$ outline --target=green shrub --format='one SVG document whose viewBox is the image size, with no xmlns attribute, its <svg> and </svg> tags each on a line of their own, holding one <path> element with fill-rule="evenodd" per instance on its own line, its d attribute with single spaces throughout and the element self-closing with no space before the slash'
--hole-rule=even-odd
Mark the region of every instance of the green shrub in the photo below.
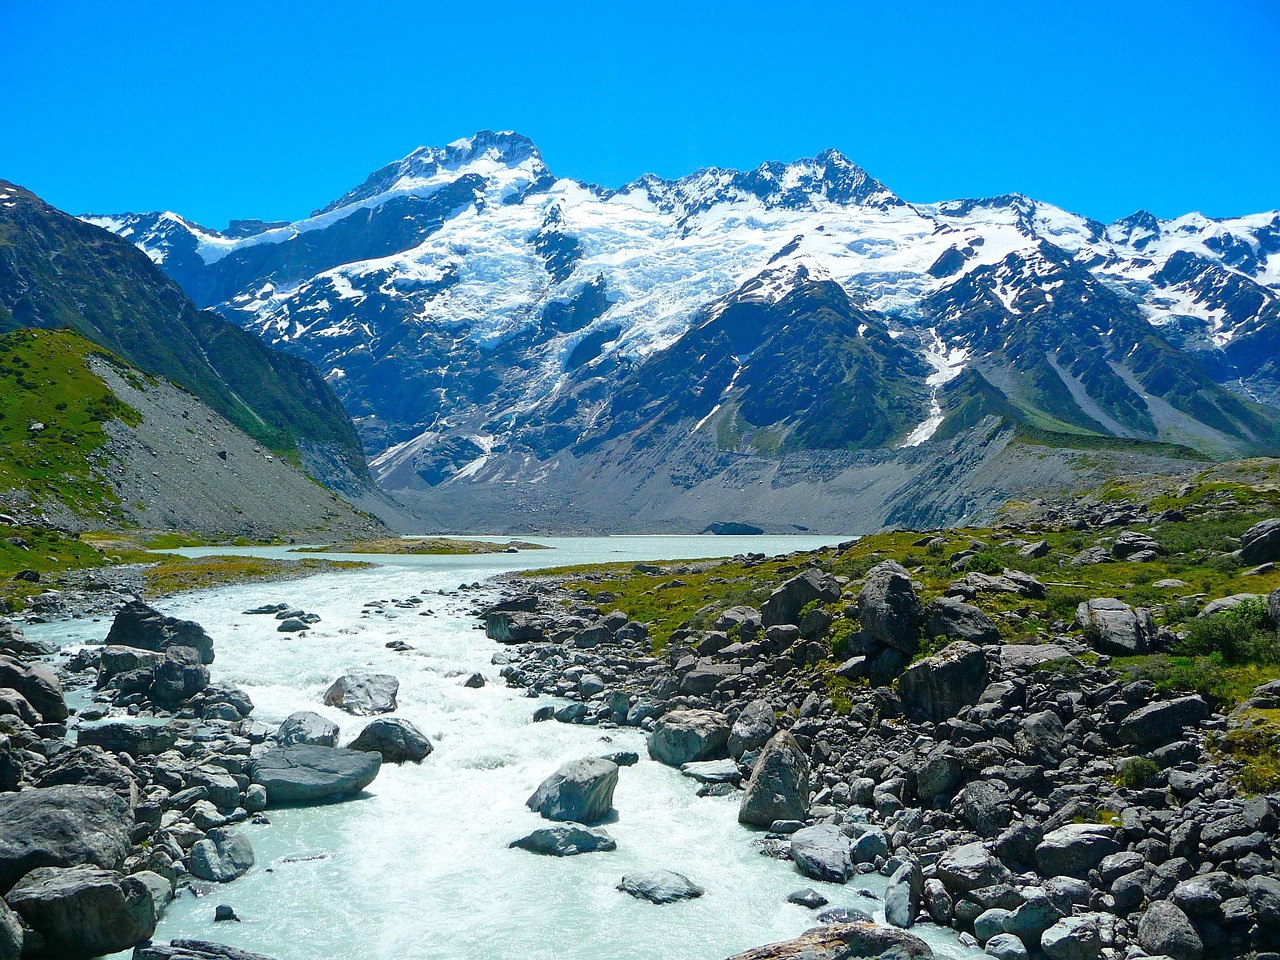
<svg viewBox="0 0 1280 960">
<path fill-rule="evenodd" d="M 1135 790 L 1145 788 L 1157 777 L 1160 771 L 1158 765 L 1148 757 L 1133 757 L 1124 762 L 1119 768 L 1116 777 L 1117 784 L 1123 787 Z"/>
<path fill-rule="evenodd" d="M 1090 598 L 1084 593 L 1076 589 L 1057 587 L 1050 587 L 1047 592 L 1045 606 L 1046 613 L 1050 621 L 1059 620 L 1070 622 L 1074 620 L 1077 607 Z"/>
<path fill-rule="evenodd" d="M 1196 657 L 1216 657 L 1226 664 L 1237 664 L 1253 662 L 1270 662 L 1277 652 L 1275 630 L 1270 626 L 1266 602 L 1260 598 L 1250 598 L 1229 609 L 1206 617 L 1199 617 L 1189 622 L 1184 636 L 1175 651 L 1179 654 Z"/>
<path fill-rule="evenodd" d="M 976 572 L 991 575 L 1000 575 L 1004 569 L 1004 564 L 992 553 L 984 551 L 976 554 L 965 561 L 964 568 L 968 572 Z"/>
</svg>

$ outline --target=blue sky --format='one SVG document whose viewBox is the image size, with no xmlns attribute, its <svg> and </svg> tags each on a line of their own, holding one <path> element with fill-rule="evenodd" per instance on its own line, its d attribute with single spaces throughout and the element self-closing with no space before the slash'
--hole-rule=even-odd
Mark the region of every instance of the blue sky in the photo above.
<svg viewBox="0 0 1280 960">
<path fill-rule="evenodd" d="M 1 178 L 15 180 L 71 212 L 171 209 L 218 228 L 234 217 L 297 219 L 346 191 L 378 167 L 421 145 L 441 144 L 484 128 L 518 130 L 535 139 L 553 172 L 614 187 L 648 171 L 671 178 L 708 165 L 751 167 L 766 159 L 791 160 L 833 145 L 908 200 L 925 201 L 1018 191 L 1106 221 L 1144 207 L 1163 217 L 1195 210 L 1225 216 L 1280 207 L 1280 2 L 1200 2 L 845 2 L 459 3 L 298 0 L 183 2 L 0 0 Z"/>
</svg>

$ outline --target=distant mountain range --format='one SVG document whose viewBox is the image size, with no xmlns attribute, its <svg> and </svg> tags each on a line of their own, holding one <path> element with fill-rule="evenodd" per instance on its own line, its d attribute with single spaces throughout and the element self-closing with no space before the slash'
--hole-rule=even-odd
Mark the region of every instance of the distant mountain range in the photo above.
<svg viewBox="0 0 1280 960">
<path fill-rule="evenodd" d="M 1021 196 L 910 204 L 835 151 L 746 171 L 708 169 L 673 182 L 647 176 L 616 191 L 553 176 L 532 142 L 518 134 L 484 132 L 441 148 L 424 148 L 373 173 L 365 183 L 295 224 L 241 220 L 218 232 L 168 212 L 84 217 L 136 244 L 192 297 L 280 349 L 314 362 L 355 419 L 378 482 L 440 522 L 485 522 L 513 530 L 550 525 L 696 527 L 716 520 L 773 528 L 812 525 L 966 519 L 988 506 L 989 483 L 967 450 L 982 437 L 1037 447 L 1060 464 L 1039 482 L 1063 483 L 1088 460 L 1068 453 L 1088 448 L 1163 460 L 1276 452 L 1280 443 L 1280 212 L 1216 221 L 1194 214 L 1165 222 L 1143 212 L 1106 225 Z"/>
</svg>

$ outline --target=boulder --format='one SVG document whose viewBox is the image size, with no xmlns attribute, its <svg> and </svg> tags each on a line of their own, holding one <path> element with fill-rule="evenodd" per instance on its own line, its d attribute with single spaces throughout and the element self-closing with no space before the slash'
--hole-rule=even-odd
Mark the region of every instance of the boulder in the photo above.
<svg viewBox="0 0 1280 960">
<path fill-rule="evenodd" d="M 812 879 L 829 882 L 846 883 L 853 871 L 849 839 L 843 835 L 837 827 L 829 824 L 819 824 L 799 830 L 791 835 L 790 850 L 792 860 L 804 875 Z"/>
<path fill-rule="evenodd" d="M 741 823 L 767 827 L 777 820 L 805 820 L 808 814 L 809 782 L 809 764 L 807 756 L 790 733 L 783 731 L 776 734 L 768 741 L 756 762 L 740 803 L 738 818 Z"/>
<path fill-rule="evenodd" d="M 891 875 L 884 893 L 884 901 L 886 922 L 896 927 L 905 929 L 913 926 L 922 906 L 924 879 L 920 865 L 915 860 L 907 860 Z"/>
<path fill-rule="evenodd" d="M 6 895 L 7 904 L 41 937 L 44 946 L 31 956 L 61 960 L 78 960 L 125 950 L 149 938 L 156 927 L 156 916 L 151 892 L 142 880 L 86 864 L 67 867 L 40 867 L 28 873 Z"/>
<path fill-rule="evenodd" d="M 481 615 L 485 625 L 485 633 L 488 638 L 504 644 L 517 644 L 540 641 L 544 638 L 545 628 L 545 621 L 542 616 L 529 612 L 491 610 Z"/>
<path fill-rule="evenodd" d="M 374 780 L 383 761 L 378 753 L 300 744 L 270 749 L 250 765 L 252 781 L 266 787 L 269 805 L 321 802 L 356 794 Z"/>
<path fill-rule="evenodd" d="M 245 874 L 255 863 L 254 853 L 249 840 L 242 832 L 231 827 L 218 827 L 208 831 L 205 837 L 192 846 L 188 855 L 188 868 L 193 875 L 204 880 L 222 883 L 234 880 Z"/>
<path fill-rule="evenodd" d="M 1083 602 L 1077 607 L 1076 621 L 1088 642 L 1101 653 L 1118 656 L 1132 656 L 1146 653 L 1155 632 L 1154 623 L 1148 611 L 1142 608 L 1136 610 L 1124 602 L 1114 598 L 1099 598 Z"/>
<path fill-rule="evenodd" d="M 918 652 L 922 617 L 921 606 L 907 570 L 895 561 L 885 561 L 870 569 L 859 593 L 859 621 L 863 631 L 877 644 L 890 647 L 910 657 Z"/>
<path fill-rule="evenodd" d="M 1280 629 L 1280 586 L 1270 593 L 1268 600 L 1268 611 L 1270 620 L 1273 625 Z"/>
<path fill-rule="evenodd" d="M 756 948 L 735 955 L 728 960 L 858 960 L 862 958 L 883 958 L 887 960 L 933 960 L 934 952 L 924 941 L 902 930 L 867 922 L 848 922 L 816 927 L 794 939 Z"/>
<path fill-rule="evenodd" d="M 1148 554 L 1160 555 L 1165 551 L 1156 540 L 1148 535 L 1135 531 L 1124 531 L 1116 537 L 1110 549 L 1111 555 L 1118 560 L 1132 559 L 1139 554 Z"/>
<path fill-rule="evenodd" d="M 172 645 L 166 648 L 164 660 L 155 667 L 151 698 L 160 703 L 174 703 L 188 700 L 208 687 L 210 680 L 209 668 L 201 662 L 201 651 L 191 647 Z"/>
<path fill-rule="evenodd" d="M 1087 877 L 1089 871 L 1098 866 L 1104 858 L 1123 849 L 1115 828 L 1104 824 L 1082 823 L 1069 823 L 1045 834 L 1035 851 L 1036 862 L 1041 874 L 1048 877 L 1055 876 Z"/>
<path fill-rule="evenodd" d="M 1099 960 L 1101 946 L 1096 916 L 1083 915 L 1066 917 L 1058 921 L 1041 935 L 1040 946 L 1043 953 L 1051 960 Z"/>
<path fill-rule="evenodd" d="M 336 707 L 354 715 L 364 716 L 390 712 L 397 708 L 398 681 L 394 676 L 379 674 L 364 675 L 345 675 L 337 679 L 326 692 L 324 699 L 326 705 Z"/>
<path fill-rule="evenodd" d="M 86 746 L 63 750 L 39 772 L 36 783 L 40 787 L 52 787 L 62 785 L 72 785 L 104 787 L 113 791 L 132 808 L 138 800 L 138 786 L 132 771 L 118 760 L 115 755 L 96 747 Z"/>
<path fill-rule="evenodd" d="M 606 818 L 612 809 L 613 796 L 618 780 L 619 766 L 611 761 L 594 757 L 590 757 L 568 762 L 543 781 L 525 804 L 549 820 L 572 821 L 587 824 L 597 823 Z"/>
<path fill-rule="evenodd" d="M 16 717 L 24 723 L 33 726 L 43 722 L 41 716 L 19 692 L 11 688 L 5 687 L 0 687 L 0 716 L 9 716 Z"/>
<path fill-rule="evenodd" d="M 425 734 L 409 721 L 398 718 L 381 718 L 371 721 L 349 745 L 349 749 L 379 753 L 385 763 L 419 762 L 432 753 L 433 747 Z"/>
<path fill-rule="evenodd" d="M 132 647 L 112 645 L 101 648 L 98 655 L 98 675 L 96 687 L 103 690 L 115 676 L 139 671 L 154 673 L 155 668 L 164 660 L 164 654 Z"/>
<path fill-rule="evenodd" d="M 66 867 L 83 864 L 116 870 L 129 852 L 133 817 L 130 805 L 113 791 L 100 787 L 62 785 L 0 795 L 0 896 L 32 869 L 49 866 Z"/>
<path fill-rule="evenodd" d="M 960 795 L 959 813 L 962 819 L 972 827 L 975 832 L 984 837 L 994 837 L 1010 824 L 1013 812 L 1010 802 L 1010 790 L 1004 782 L 992 779 L 974 781 L 965 786 Z"/>
<path fill-rule="evenodd" d="M 57 676 L 43 666 L 21 662 L 9 656 L 0 656 L 0 688 L 6 687 L 17 691 L 40 716 L 43 722 L 54 723 L 65 721 L 69 715 L 61 684 Z"/>
<path fill-rule="evenodd" d="M 1137 927 L 1137 942 L 1147 954 L 1154 956 L 1166 956 L 1174 960 L 1202 960 L 1204 953 L 1204 944 L 1192 922 L 1176 905 L 1166 900 L 1157 900 L 1150 905 L 1139 921 Z"/>
<path fill-rule="evenodd" d="M 940 798 L 950 799 L 963 780 L 963 765 L 958 754 L 951 745 L 941 744 L 929 752 L 914 769 L 916 777 L 916 795 L 922 800 L 928 802 Z"/>
<path fill-rule="evenodd" d="M 338 725 L 317 713 L 310 711 L 300 711 L 292 714 L 282 722 L 276 734 L 276 741 L 284 746 L 304 744 L 332 747 L 336 746 L 340 733 Z"/>
<path fill-rule="evenodd" d="M 950 891 L 968 892 L 999 883 L 1007 883 L 1011 876 L 1010 871 L 980 842 L 973 842 L 946 850 L 936 861 L 936 875 Z"/>
<path fill-rule="evenodd" d="M 999 933 L 986 942 L 986 954 L 996 960 L 1029 960 L 1030 954 L 1021 939 L 1012 933 Z"/>
<path fill-rule="evenodd" d="M 904 671 L 899 681 L 899 694 L 908 716 L 917 721 L 928 721 L 939 723 L 956 715 L 962 707 L 977 703 L 988 683 L 988 670 L 985 656 L 980 648 L 966 641 L 957 641 L 950 644 L 937 654 L 914 663 Z"/>
<path fill-rule="evenodd" d="M 199 651 L 201 662 L 207 665 L 214 661 L 213 640 L 198 623 L 166 616 L 141 601 L 134 600 L 126 603 L 118 612 L 105 641 L 106 645 L 134 647 L 160 653 L 172 646 L 192 647 Z"/>
<path fill-rule="evenodd" d="M 713 711 L 684 709 L 669 712 L 657 721 L 647 743 L 650 758 L 671 766 L 678 767 L 685 763 L 701 760 L 716 759 L 726 756 L 729 731 L 727 719 L 723 714 Z"/>
<path fill-rule="evenodd" d="M 24 631 L 16 624 L 10 621 L 0 621 L 0 653 L 18 659 L 48 656 L 57 652 L 57 645 L 47 641 L 37 641 L 26 637 Z"/>
<path fill-rule="evenodd" d="M 76 732 L 78 744 L 97 746 L 111 753 L 126 753 L 134 757 L 156 755 L 173 748 L 177 741 L 177 733 L 174 727 L 168 723 L 158 724 L 122 719 L 108 721 L 79 727 Z"/>
<path fill-rule="evenodd" d="M 1063 647 L 1057 644 L 1046 643 L 1042 644 L 1007 644 L 999 647 L 1000 664 L 1006 669 L 1023 670 L 1033 668 L 1038 664 L 1071 659 L 1072 655 Z"/>
<path fill-rule="evenodd" d="M 1198 694 L 1150 704 L 1140 708 L 1127 716 L 1120 724 L 1118 733 L 1121 741 L 1146 749 L 1166 744 L 1181 738 L 1184 729 L 1198 724 L 1209 717 L 1211 711 L 1207 703 Z"/>
<path fill-rule="evenodd" d="M 274 960 L 267 956 L 212 942 L 188 939 L 174 939 L 167 945 L 151 943 L 135 948 L 132 960 Z"/>
<path fill-rule="evenodd" d="M 1249 528 L 1241 537 L 1240 559 L 1244 565 L 1258 565 L 1263 563 L 1280 561 L 1280 518 L 1272 518 L 1263 521 Z"/>
<path fill-rule="evenodd" d="M 24 943 L 24 932 L 18 915 L 11 910 L 4 901 L 0 899 L 0 960 L 20 960 Z"/>
<path fill-rule="evenodd" d="M 643 899 L 656 904 L 665 904 L 700 897 L 706 891 L 683 874 L 672 871 L 660 870 L 648 872 L 624 875 L 617 888 L 638 899 Z"/>
<path fill-rule="evenodd" d="M 561 857 L 588 853 L 614 851 L 617 846 L 616 842 L 605 830 L 574 824 L 541 828 L 524 837 L 510 843 L 508 847 L 523 849 L 537 854 Z"/>
<path fill-rule="evenodd" d="M 764 746 L 773 735 L 777 727 L 775 711 L 767 700 L 755 700 L 748 704 L 735 721 L 730 731 L 728 742 L 728 754 L 735 759 L 739 759 L 745 754 L 759 749 Z"/>
<path fill-rule="evenodd" d="M 760 607 L 761 624 L 766 628 L 778 624 L 798 624 L 801 610 L 813 601 L 835 602 L 840 599 L 841 592 L 840 587 L 833 577 L 815 568 L 803 571 L 776 588 Z"/>
<path fill-rule="evenodd" d="M 981 609 L 965 602 L 959 598 L 946 596 L 935 599 L 926 610 L 926 631 L 932 637 L 944 637 L 954 640 L 964 640 L 981 646 L 999 644 L 1001 639 L 997 627 Z"/>
</svg>

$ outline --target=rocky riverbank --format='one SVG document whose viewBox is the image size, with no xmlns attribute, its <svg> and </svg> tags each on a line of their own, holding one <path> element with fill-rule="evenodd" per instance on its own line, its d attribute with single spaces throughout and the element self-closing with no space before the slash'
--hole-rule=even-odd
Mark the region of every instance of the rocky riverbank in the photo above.
<svg viewBox="0 0 1280 960">
<path fill-rule="evenodd" d="M 535 719 L 644 728 L 651 758 L 684 770 L 699 793 L 740 796 L 743 842 L 796 864 L 797 879 L 844 885 L 871 871 L 889 878 L 883 914 L 898 933 L 872 926 L 828 927 L 742 957 L 929 956 L 928 947 L 904 931 L 923 923 L 945 926 L 994 957 L 1086 960 L 1165 956 L 1180 960 L 1275 956 L 1280 949 L 1280 777 L 1276 776 L 1280 707 L 1280 523 L 1270 491 L 1225 491 L 1181 489 L 1177 505 L 1126 502 L 1044 505 L 1037 515 L 991 530 L 886 535 L 791 557 L 573 570 L 507 578 L 507 598 L 480 614 L 509 684 L 566 701 Z M 818 908 L 828 899 L 812 889 L 795 895 Z"/>
</svg>

